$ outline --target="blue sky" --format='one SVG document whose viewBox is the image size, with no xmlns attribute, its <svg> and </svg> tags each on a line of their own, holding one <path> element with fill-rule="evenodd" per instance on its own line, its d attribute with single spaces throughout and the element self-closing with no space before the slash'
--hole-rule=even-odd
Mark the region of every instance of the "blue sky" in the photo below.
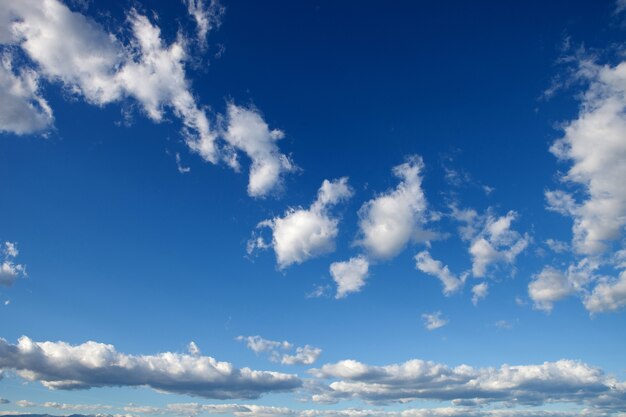
<svg viewBox="0 0 626 417">
<path fill-rule="evenodd" d="M 129 2 L 0 0 L 0 209 L 0 414 L 32 413 L 155 416 L 425 417 L 430 416 L 621 416 L 626 408 L 625 315 L 626 297 L 626 73 L 624 38 L 625 1 L 367 3 L 343 2 L 238 2 L 198 0 Z"/>
</svg>

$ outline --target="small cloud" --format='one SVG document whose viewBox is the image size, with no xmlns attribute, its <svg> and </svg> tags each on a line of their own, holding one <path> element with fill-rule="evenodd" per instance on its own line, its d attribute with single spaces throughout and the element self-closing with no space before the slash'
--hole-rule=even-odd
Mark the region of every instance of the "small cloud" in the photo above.
<svg viewBox="0 0 626 417">
<path fill-rule="evenodd" d="M 511 323 L 505 320 L 497 320 L 494 325 L 498 328 L 501 329 L 510 329 L 514 326 Z"/>
<path fill-rule="evenodd" d="M 442 317 L 442 313 L 439 311 L 432 313 L 426 313 L 422 314 L 422 318 L 424 322 L 424 326 L 425 326 L 427 330 L 431 331 L 442 327 L 448 324 L 449 320 Z"/>
</svg>

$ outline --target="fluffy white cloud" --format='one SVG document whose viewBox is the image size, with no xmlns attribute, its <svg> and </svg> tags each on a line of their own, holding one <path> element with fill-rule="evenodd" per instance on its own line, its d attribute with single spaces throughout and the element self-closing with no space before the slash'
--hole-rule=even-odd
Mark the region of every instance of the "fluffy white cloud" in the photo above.
<svg viewBox="0 0 626 417">
<path fill-rule="evenodd" d="M 442 313 L 440 311 L 432 313 L 426 313 L 422 314 L 422 318 L 424 322 L 424 326 L 425 326 L 427 330 L 434 330 L 442 327 L 448 324 L 448 320 L 442 317 Z"/>
<path fill-rule="evenodd" d="M 487 282 L 483 282 L 481 283 L 473 286 L 472 289 L 472 302 L 475 306 L 477 305 L 479 300 L 483 299 L 487 296 L 489 287 Z"/>
<path fill-rule="evenodd" d="M 309 365 L 314 363 L 323 351 L 319 348 L 308 345 L 301 347 L 294 347 L 294 345 L 286 341 L 279 342 L 267 339 L 257 335 L 258 336 L 238 336 L 236 340 L 245 342 L 248 348 L 257 353 L 268 353 L 271 361 L 280 363 L 286 365 Z M 293 351 L 293 354 L 288 352 Z"/>
<path fill-rule="evenodd" d="M 154 355 L 129 355 L 118 352 L 114 346 L 91 341 L 78 345 L 72 345 L 62 342 L 35 342 L 23 335 L 15 346 L 0 338 L 0 369 L 14 370 L 23 378 L 30 381 L 39 381 L 48 389 L 82 389 L 109 386 L 148 386 L 161 391 L 219 399 L 238 398 L 256 398 L 268 392 L 289 391 L 301 386 L 302 382 L 296 375 L 265 371 L 258 371 L 247 368 L 236 368 L 231 363 L 218 361 L 211 357 L 167 352 Z"/>
<path fill-rule="evenodd" d="M 197 104 L 185 72 L 185 64 L 190 59 L 186 46 L 189 42 L 183 33 L 179 32 L 177 39 L 168 45 L 162 40 L 160 28 L 133 9 L 128 13 L 127 18 L 131 41 L 124 43 L 120 37 L 106 31 L 95 21 L 77 12 L 73 12 L 58 0 L 24 0 L 17 2 L 0 2 L 0 45 L 17 46 L 34 63 L 33 67 L 14 71 L 6 57 L 0 69 L 1 112 L 0 129 L 20 134 L 44 129 L 52 123 L 52 111 L 38 92 L 38 78 L 44 78 L 50 82 L 63 84 L 67 92 L 99 106 L 131 98 L 137 101 L 147 116 L 155 122 L 160 122 L 168 110 L 181 120 L 187 146 L 207 161 L 214 163 L 224 160 L 234 168 L 238 168 L 237 151 L 246 153 L 252 160 L 249 189 L 250 196 L 264 197 L 281 184 L 281 175 L 295 169 L 290 160 L 278 151 L 275 142 L 282 136 L 282 132 L 275 130 L 270 131 L 258 112 L 228 105 L 225 129 L 213 128 L 204 109 Z M 185 0 L 188 10 L 197 22 L 199 36 L 205 38 L 212 25 L 218 25 L 223 9 L 217 1 Z"/>
<path fill-rule="evenodd" d="M 560 160 L 568 164 L 568 169 L 561 179 L 573 191 L 553 190 L 545 192 L 548 209 L 573 218 L 572 246 L 575 253 L 579 255 L 579 261 L 570 265 L 564 273 L 547 265 L 529 286 L 529 293 L 538 308 L 550 310 L 554 301 L 574 293 L 579 294 L 585 307 L 592 313 L 618 310 L 626 305 L 625 265 L 619 258 L 624 249 L 623 240 L 626 223 L 626 190 L 621 179 L 626 177 L 626 61 L 614 66 L 600 65 L 590 59 L 578 59 L 576 76 L 587 83 L 577 118 L 565 124 L 563 137 L 556 141 L 549 150 Z M 614 278 L 597 273 L 602 266 L 612 267 L 618 276 Z"/>
<path fill-rule="evenodd" d="M 612 280 L 607 278 L 601 279 L 599 283 L 594 287 L 592 292 L 584 298 L 584 305 L 590 312 L 594 313 L 617 310 L 626 306 L 626 271 L 622 271 L 618 279 Z"/>
<path fill-rule="evenodd" d="M 626 225 L 626 190 L 621 179 L 626 178 L 626 116 L 626 61 L 614 66 L 601 66 L 589 61 L 581 61 L 579 75 L 589 81 L 589 86 L 584 95 L 578 118 L 567 124 L 564 129 L 565 135 L 555 142 L 549 150 L 561 160 L 572 164 L 562 180 L 580 186 L 585 191 L 581 200 L 576 202 L 573 195 L 560 191 L 562 196 L 572 203 L 567 204 L 567 211 L 574 218 L 573 233 L 573 242 L 575 250 L 580 253 L 590 255 L 601 253 L 609 248 L 610 243 L 619 239 Z"/>
<path fill-rule="evenodd" d="M 497 217 L 489 213 L 481 217 L 474 210 L 459 210 L 453 207 L 452 217 L 467 224 L 460 228 L 461 237 L 465 240 L 471 240 L 469 252 L 472 257 L 472 274 L 476 277 L 486 277 L 490 265 L 501 264 L 513 265 L 517 257 L 530 243 L 530 238 L 526 233 L 523 237 L 520 233 L 511 229 L 511 223 L 516 219 L 517 215 L 514 211 L 510 211 L 504 216 Z"/>
<path fill-rule="evenodd" d="M 266 242 L 262 237 L 254 236 L 248 243 L 248 253 L 250 254 L 256 249 L 273 248 L 276 255 L 278 267 L 283 269 L 295 263 L 301 263 L 307 260 L 333 251 L 335 246 L 335 239 L 338 233 L 338 219 L 331 216 L 329 208 L 351 197 L 353 193 L 348 184 L 348 178 L 344 177 L 333 181 L 325 180 L 319 190 L 316 201 L 307 209 L 288 209 L 284 216 L 262 221 L 256 228 L 270 227 L 272 234 L 271 243 Z"/>
<path fill-rule="evenodd" d="M 16 243 L 12 242 L 4 242 L 4 244 L 0 244 L 0 285 L 8 286 L 12 286 L 13 284 L 18 278 L 26 276 L 26 267 L 21 264 L 15 263 L 15 259 L 19 254 Z M 9 305 L 6 301 L 4 305 Z"/>
<path fill-rule="evenodd" d="M 312 374 L 318 378 L 336 379 L 327 386 L 326 391 L 314 395 L 313 400 L 323 402 L 334 402 L 345 399 L 362 399 L 373 403 L 403 402 L 420 399 L 461 402 L 471 400 L 479 404 L 502 402 L 508 404 L 540 405 L 546 402 L 560 402 L 583 403 L 589 406 L 609 406 L 618 409 L 626 405 L 626 384 L 606 375 L 602 370 L 577 361 L 563 360 L 535 365 L 503 365 L 498 368 L 476 368 L 466 365 L 452 366 L 414 359 L 403 363 L 383 366 L 372 366 L 352 360 L 346 360 L 311 370 Z"/>
<path fill-rule="evenodd" d="M 551 267 L 545 267 L 541 272 L 534 277 L 528 288 L 529 297 L 533 300 L 535 308 L 547 311 L 551 311 L 553 307 L 553 303 L 574 293 L 574 289 L 564 273 Z"/>
<path fill-rule="evenodd" d="M 365 284 L 365 280 L 368 276 L 369 264 L 368 260 L 362 256 L 357 256 L 343 262 L 335 262 L 330 265 L 330 273 L 337 286 L 336 298 L 343 298 L 347 296 L 347 294 L 360 291 Z"/>
<path fill-rule="evenodd" d="M 399 178 L 400 182 L 395 189 L 382 194 L 364 204 L 359 211 L 359 222 L 361 238 L 358 240 L 358 244 L 365 248 L 371 257 L 382 259 L 388 259 L 398 254 L 407 244 L 411 240 L 419 240 L 424 233 L 421 227 L 425 221 L 425 215 L 427 204 L 422 188 L 422 179 L 421 175 L 424 165 L 421 156 L 414 155 L 407 158 L 407 162 L 393 168 L 394 175 Z"/>
<path fill-rule="evenodd" d="M 6 53 L 1 57 L 0 68 L 0 130 L 17 134 L 27 134 L 45 130 L 53 123 L 52 111 L 46 101 L 39 93 L 39 77 L 35 71 L 23 68 L 16 74 L 13 69 L 12 60 L 10 53 Z"/>
<path fill-rule="evenodd" d="M 281 174 L 295 171 L 295 166 L 288 157 L 280 153 L 276 142 L 284 137 L 284 133 L 279 130 L 270 130 L 268 126 L 259 113 L 251 109 L 242 108 L 230 103 L 227 109 L 227 126 L 222 137 L 233 147 L 246 153 L 252 161 L 249 180 L 248 193 L 253 197 L 263 197 L 281 185 Z M 233 166 L 238 167 L 238 162 L 236 158 L 229 161 Z"/>
<path fill-rule="evenodd" d="M 448 266 L 443 265 L 440 261 L 433 259 L 428 251 L 422 251 L 415 256 L 416 268 L 423 272 L 439 279 L 443 285 L 443 293 L 446 295 L 450 295 L 458 291 L 463 287 L 467 274 L 463 274 L 460 278 L 451 273 Z"/>
</svg>

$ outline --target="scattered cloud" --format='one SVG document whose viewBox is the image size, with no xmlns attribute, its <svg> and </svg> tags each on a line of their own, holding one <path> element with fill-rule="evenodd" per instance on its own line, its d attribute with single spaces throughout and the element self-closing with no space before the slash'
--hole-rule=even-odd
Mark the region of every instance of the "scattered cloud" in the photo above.
<svg viewBox="0 0 626 417">
<path fill-rule="evenodd" d="M 552 239 L 548 239 L 544 242 L 549 248 L 551 250 L 556 253 L 564 253 L 568 252 L 570 248 L 568 244 L 565 242 L 558 240 Z"/>
<path fill-rule="evenodd" d="M 274 362 L 278 362 L 284 365 L 311 365 L 316 361 L 322 352 L 322 349 L 308 345 L 301 347 L 294 347 L 294 345 L 286 341 L 279 342 L 267 339 L 257 335 L 258 336 L 238 336 L 236 340 L 244 342 L 249 349 L 256 353 L 265 353 L 269 354 L 269 359 Z"/>
<path fill-rule="evenodd" d="M 225 12 L 225 7 L 217 0 L 182 0 L 186 6 L 189 14 L 194 20 L 196 24 L 197 36 L 197 40 L 202 47 L 206 47 L 207 43 L 207 35 L 213 28 L 217 28 L 221 25 L 223 16 Z"/>
<path fill-rule="evenodd" d="M 487 296 L 488 292 L 489 286 L 487 282 L 483 282 L 481 283 L 473 286 L 472 289 L 472 302 L 475 306 L 477 305 L 479 300 L 483 299 Z"/>
<path fill-rule="evenodd" d="M 360 291 L 365 284 L 365 280 L 368 276 L 369 264 L 368 260 L 362 256 L 357 256 L 343 262 L 335 262 L 330 265 L 330 273 L 337 286 L 336 298 L 343 298 L 347 296 L 347 294 Z"/>
<path fill-rule="evenodd" d="M 442 317 L 442 312 L 438 311 L 439 312 L 427 313 L 422 314 L 422 318 L 424 323 L 425 328 L 430 331 L 440 328 L 448 324 L 449 320 Z"/>
<path fill-rule="evenodd" d="M 0 285 L 8 286 L 12 286 L 18 278 L 27 276 L 25 266 L 15 262 L 15 258 L 19 255 L 16 242 L 8 242 L 0 243 Z M 5 301 L 5 305 L 11 303 Z"/>
<path fill-rule="evenodd" d="M 113 386 L 147 386 L 160 391 L 219 399 L 246 398 L 256 398 L 270 392 L 290 391 L 302 386 L 302 381 L 295 375 L 276 372 L 252 370 L 248 368 L 236 368 L 231 363 L 218 361 L 211 357 L 168 352 L 152 355 L 131 355 L 120 353 L 111 345 L 91 341 L 78 345 L 73 345 L 63 342 L 35 342 L 23 335 L 15 346 L 0 338 L 0 369 L 16 371 L 18 375 L 29 381 L 38 381 L 50 389 L 62 389 L 66 390 Z"/>
<path fill-rule="evenodd" d="M 381 259 L 388 259 L 397 255 L 410 241 L 429 240 L 431 235 L 420 228 L 426 221 L 426 211 L 427 203 L 422 188 L 422 180 L 421 173 L 424 167 L 422 158 L 417 155 L 407 157 L 406 162 L 393 168 L 393 173 L 400 181 L 396 188 L 379 195 L 362 206 L 359 211 L 360 238 L 357 243 L 367 251 L 370 257 Z"/>
<path fill-rule="evenodd" d="M 331 216 L 330 209 L 335 205 L 350 198 L 354 191 L 349 187 L 347 176 L 333 181 L 324 180 L 318 192 L 317 198 L 308 209 L 288 209 L 283 217 L 278 217 L 260 222 L 256 228 L 269 228 L 272 232 L 272 238 L 271 243 L 254 233 L 248 244 L 248 254 L 252 254 L 257 249 L 265 249 L 270 248 L 274 250 L 279 268 L 283 269 L 293 264 L 298 264 L 310 259 L 333 251 L 335 247 L 335 239 L 338 233 L 338 219 Z"/>
<path fill-rule="evenodd" d="M 433 259 L 428 251 L 422 251 L 415 256 L 416 268 L 425 273 L 439 279 L 443 285 L 443 293 L 447 296 L 459 291 L 464 285 L 467 273 L 463 273 L 459 278 L 450 272 L 448 266 L 443 265 L 440 261 Z"/>
</svg>

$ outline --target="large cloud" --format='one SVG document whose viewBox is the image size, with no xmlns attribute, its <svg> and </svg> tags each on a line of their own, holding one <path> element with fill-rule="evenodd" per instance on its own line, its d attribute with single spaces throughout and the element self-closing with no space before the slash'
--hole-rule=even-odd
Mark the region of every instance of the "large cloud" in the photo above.
<svg viewBox="0 0 626 417">
<path fill-rule="evenodd" d="M 529 285 L 529 294 L 539 309 L 551 310 L 553 302 L 572 294 L 579 294 L 586 308 L 592 313 L 617 310 L 626 305 L 625 266 L 619 259 L 624 248 L 623 240 L 626 223 L 626 188 L 623 183 L 626 173 L 626 62 L 622 62 L 614 66 L 598 64 L 586 58 L 577 59 L 577 77 L 586 84 L 577 118 L 565 124 L 564 135 L 551 146 L 550 150 L 559 160 L 568 164 L 568 170 L 560 179 L 570 188 L 546 191 L 548 209 L 572 218 L 572 247 L 578 258 L 563 272 L 547 265 Z M 601 267 L 613 268 L 616 277 L 607 276 L 608 270 Z"/>
<path fill-rule="evenodd" d="M 217 163 L 222 159 L 237 169 L 236 154 L 240 150 L 252 159 L 249 192 L 254 197 L 265 196 L 281 185 L 281 174 L 293 170 L 291 162 L 276 149 L 275 141 L 283 134 L 278 131 L 270 131 L 257 112 L 231 105 L 226 116 L 227 126 L 225 130 L 213 127 L 204 109 L 197 103 L 186 75 L 185 64 L 189 59 L 187 48 L 188 40 L 181 30 L 176 40 L 169 44 L 163 42 L 160 29 L 144 16 L 132 9 L 127 16 L 131 41 L 124 43 L 120 37 L 108 32 L 95 21 L 70 9 L 57 0 L 24 0 L 17 2 L 0 1 L 0 45 L 17 46 L 33 64 L 31 68 L 12 69 L 9 58 L 5 58 L 0 71 L 0 89 L 3 93 L 0 105 L 4 110 L 0 119 L 0 130 L 21 134 L 46 129 L 52 123 L 52 111 L 38 91 L 38 78 L 44 78 L 53 83 L 59 83 L 74 96 L 83 98 L 89 103 L 100 106 L 130 98 L 136 100 L 149 118 L 156 122 L 163 120 L 166 111 L 171 110 L 181 121 L 187 146 L 207 161 Z M 197 21 L 199 36 L 205 37 L 212 23 L 216 25 L 223 10 L 217 1 L 206 4 L 201 0 L 188 0 L 188 10 Z"/>
<path fill-rule="evenodd" d="M 617 380 L 598 369 L 578 361 L 562 360 L 535 365 L 523 365 L 519 366 L 503 365 L 498 368 L 474 368 L 467 365 L 461 365 L 453 368 L 446 365 L 420 360 L 411 360 L 403 363 L 384 366 L 373 366 L 352 360 L 346 360 L 331 364 L 327 364 L 310 372 L 316 377 L 336 379 L 328 385 L 327 390 L 315 395 L 312 399 L 322 402 L 335 402 L 341 399 L 353 399 L 357 398 L 376 403 L 403 402 L 417 399 L 463 401 L 471 400 L 484 403 L 500 402 L 510 404 L 540 405 L 549 402 L 571 402 L 617 409 L 626 407 L 626 383 Z"/>
<path fill-rule="evenodd" d="M 335 246 L 335 239 L 338 233 L 338 219 L 331 216 L 330 209 L 335 205 L 351 197 L 353 193 L 348 184 L 348 178 L 344 177 L 333 181 L 324 180 L 318 192 L 317 198 L 308 209 L 301 208 L 288 210 L 283 217 L 276 217 L 259 223 L 258 228 L 270 228 L 272 232 L 272 238 L 271 243 L 266 242 L 262 237 L 254 236 L 248 245 L 248 252 L 252 253 L 256 248 L 273 248 L 276 256 L 278 266 L 281 270 L 295 263 L 301 263 L 307 260 L 333 251 Z"/>
<path fill-rule="evenodd" d="M 152 355 L 129 355 L 118 352 L 114 346 L 90 341 L 79 345 L 72 345 L 62 342 L 35 342 L 23 335 L 15 346 L 0 338 L 0 369 L 15 370 L 22 377 L 30 381 L 39 381 L 49 389 L 82 389 L 109 386 L 146 386 L 163 391 L 218 399 L 247 398 L 256 398 L 266 393 L 293 390 L 301 386 L 302 382 L 296 375 L 265 371 L 258 371 L 247 368 L 236 368 L 230 363 L 217 361 L 213 357 L 168 352 Z"/>
<path fill-rule="evenodd" d="M 401 180 L 396 188 L 380 195 L 364 204 L 359 211 L 359 223 L 361 237 L 358 242 L 368 253 L 372 258 L 387 259 L 395 256 L 412 240 L 420 240 L 422 232 L 421 226 L 425 223 L 427 202 L 422 189 L 422 179 L 421 175 L 424 165 L 421 156 L 414 155 L 407 158 L 406 162 L 393 168 L 393 174 Z"/>
</svg>

